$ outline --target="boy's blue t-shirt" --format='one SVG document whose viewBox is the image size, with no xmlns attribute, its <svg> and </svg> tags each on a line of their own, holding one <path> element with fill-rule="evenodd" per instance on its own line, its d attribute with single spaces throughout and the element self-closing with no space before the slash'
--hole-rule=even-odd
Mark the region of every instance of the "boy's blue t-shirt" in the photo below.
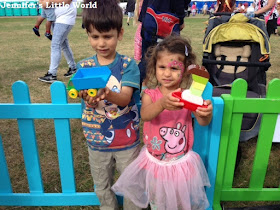
<svg viewBox="0 0 280 210">
<path fill-rule="evenodd" d="M 132 95 L 131 102 L 126 107 L 122 107 L 105 100 L 99 102 L 97 108 L 87 108 L 83 102 L 82 125 L 84 134 L 87 140 L 87 144 L 92 150 L 107 151 L 117 151 L 131 148 L 139 144 L 139 117 L 137 105 L 135 104 L 135 100 Z M 114 61 L 107 66 L 111 71 L 111 76 L 107 84 L 110 89 L 115 92 L 120 92 L 122 86 L 128 86 L 139 90 L 140 76 L 139 69 L 135 61 L 126 56 L 117 53 Z M 77 63 L 77 68 L 92 67 L 96 66 L 97 67 L 101 66 L 98 62 L 96 55 L 94 56 L 83 60 Z"/>
</svg>

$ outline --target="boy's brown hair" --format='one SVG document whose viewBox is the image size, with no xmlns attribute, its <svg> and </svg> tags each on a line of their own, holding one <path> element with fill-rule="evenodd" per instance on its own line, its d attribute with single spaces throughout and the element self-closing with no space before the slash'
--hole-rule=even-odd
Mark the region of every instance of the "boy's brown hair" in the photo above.
<svg viewBox="0 0 280 210">
<path fill-rule="evenodd" d="M 100 32 L 106 32 L 112 29 L 116 29 L 119 34 L 122 28 L 123 14 L 121 7 L 118 4 L 119 0 L 84 0 L 84 4 L 89 4 L 91 1 L 92 3 L 96 2 L 97 6 L 96 8 L 83 8 L 82 17 L 83 25 L 87 32 L 90 32 L 90 27 L 92 26 L 97 30 Z"/>
</svg>

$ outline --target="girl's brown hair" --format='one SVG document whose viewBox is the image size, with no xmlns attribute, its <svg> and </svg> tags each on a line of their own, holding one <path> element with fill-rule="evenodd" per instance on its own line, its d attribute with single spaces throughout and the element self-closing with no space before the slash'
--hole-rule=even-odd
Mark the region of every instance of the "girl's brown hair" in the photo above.
<svg viewBox="0 0 280 210">
<path fill-rule="evenodd" d="M 182 37 L 178 35 L 173 35 L 166 37 L 163 41 L 154 46 L 149 48 L 147 54 L 146 53 L 147 66 L 147 70 L 146 77 L 144 81 L 145 85 L 149 88 L 155 88 L 155 87 L 160 85 L 157 80 L 156 77 L 156 65 L 158 57 L 160 52 L 166 51 L 173 54 L 179 54 L 184 56 L 185 58 L 184 62 L 185 68 L 180 86 L 181 88 L 185 89 L 189 87 L 191 83 L 191 78 L 189 74 L 187 72 L 187 67 L 192 64 L 197 64 L 196 61 L 196 57 L 190 44 L 190 40 Z M 187 48 L 188 54 L 186 57 L 185 53 L 185 47 Z"/>
</svg>

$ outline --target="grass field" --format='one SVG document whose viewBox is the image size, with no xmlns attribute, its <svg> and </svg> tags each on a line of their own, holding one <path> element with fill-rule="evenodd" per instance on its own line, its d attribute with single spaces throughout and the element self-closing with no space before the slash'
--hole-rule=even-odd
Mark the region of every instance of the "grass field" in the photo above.
<svg viewBox="0 0 280 210">
<path fill-rule="evenodd" d="M 36 17 L 28 17 L 26 18 L 0 18 L 0 29 L 1 33 L 0 38 L 1 53 L 0 58 L 0 103 L 9 103 L 13 102 L 11 87 L 14 82 L 18 80 L 23 80 L 28 84 L 32 103 L 46 103 L 50 102 L 50 97 L 49 84 L 40 82 L 37 78 L 44 75 L 48 70 L 50 59 L 50 41 L 43 36 L 45 26 L 41 25 L 41 38 L 35 36 L 32 30 Z M 53 121 L 49 120 L 35 120 L 36 133 L 37 137 L 45 191 L 48 192 L 57 192 L 61 191 L 59 176 L 58 161 L 56 155 L 56 146 Z M 26 177 L 18 132 L 17 124 L 15 120 L 0 121 L 0 132 L 2 136 L 6 155 L 15 192 L 28 192 L 28 186 Z M 88 164 L 87 150 L 85 140 L 82 134 L 80 120 L 71 120 L 74 161 L 76 177 L 77 191 L 92 191 L 93 182 L 92 181 Z M 206 26 L 204 22 L 207 21 L 207 17 L 200 16 L 185 18 L 185 27 L 181 34 L 191 39 L 193 48 L 197 54 L 199 63 L 201 63 L 202 57 L 202 49 L 203 31 Z M 87 39 L 87 35 L 81 27 L 81 19 L 79 16 L 75 25 L 69 36 L 70 43 L 76 61 L 93 55 L 94 53 Z M 245 143 L 241 143 L 243 155 L 239 166 L 236 171 L 234 185 L 238 187 L 247 186 L 250 174 L 250 169 L 257 139 L 253 139 Z M 280 144 L 273 144 L 265 186 L 272 187 L 278 187 L 280 178 Z M 280 77 L 280 44 L 280 37 L 272 36 L 271 41 L 272 50 L 271 57 L 272 66 L 267 73 L 268 79 L 268 83 L 271 79 Z M 118 46 L 118 51 L 122 54 L 133 56 L 133 50 L 135 27 L 124 24 L 125 33 L 123 39 Z M 98 207 L 63 207 L 59 208 L 41 207 L 29 207 L 25 208 L 17 207 L 0 207 L 0 209 L 95 209 Z M 68 80 L 62 76 L 68 69 L 65 59 L 63 58 L 58 71 L 58 79 L 67 84 Z M 265 204 L 260 202 L 256 203 L 226 202 L 225 207 L 240 207 Z M 70 103 L 79 102 L 79 100 L 68 99 Z"/>
</svg>

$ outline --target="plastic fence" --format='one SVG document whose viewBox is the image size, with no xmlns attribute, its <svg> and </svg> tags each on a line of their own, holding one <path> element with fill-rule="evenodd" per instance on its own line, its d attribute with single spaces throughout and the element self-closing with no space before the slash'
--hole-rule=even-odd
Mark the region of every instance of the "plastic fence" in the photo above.
<svg viewBox="0 0 280 210">
<path fill-rule="evenodd" d="M 61 82 L 56 82 L 51 85 L 51 103 L 31 103 L 28 86 L 23 81 L 18 81 L 13 84 L 12 89 L 13 91 L 14 103 L 0 104 L 0 120 L 11 119 L 16 119 L 18 123 L 19 133 L 21 141 L 23 154 L 29 189 L 29 193 L 14 193 L 12 189 L 11 179 L 7 162 L 5 156 L 1 136 L 0 139 L 0 206 L 86 206 L 91 205 L 96 206 L 100 205 L 98 198 L 94 192 L 76 192 L 76 188 L 73 159 L 70 119 L 77 119 L 81 118 L 81 103 L 68 103 L 65 85 Z M 213 199 L 215 188 L 215 183 L 218 155 L 220 140 L 223 110 L 224 106 L 222 98 L 212 97 L 212 86 L 208 83 L 203 96 L 206 99 L 211 99 L 213 104 L 213 121 L 207 126 L 201 127 L 195 122 L 194 127 L 195 139 L 194 150 L 200 154 L 208 172 L 211 185 L 211 188 L 206 188 L 206 192 L 210 203 L 209 209 L 212 209 Z M 62 190 L 61 192 L 45 193 L 42 180 L 41 167 L 38 151 L 34 121 L 36 119 L 53 119 L 55 129 L 60 175 Z M 122 199 L 119 195 L 120 203 Z"/>
<path fill-rule="evenodd" d="M 236 79 L 233 84 L 231 94 L 222 95 L 224 102 L 224 111 L 220 146 L 216 182 L 214 204 L 214 209 L 221 209 L 220 202 L 223 201 L 280 201 L 280 188 L 265 188 L 264 184 L 272 143 L 277 118 L 280 111 L 280 79 L 273 79 L 269 84 L 266 98 L 246 98 L 247 90 L 247 83 L 242 79 Z M 262 117 L 260 129 L 257 141 L 257 145 L 249 184 L 248 188 L 234 188 L 233 183 L 235 166 L 243 113 L 261 113 Z"/>
</svg>

